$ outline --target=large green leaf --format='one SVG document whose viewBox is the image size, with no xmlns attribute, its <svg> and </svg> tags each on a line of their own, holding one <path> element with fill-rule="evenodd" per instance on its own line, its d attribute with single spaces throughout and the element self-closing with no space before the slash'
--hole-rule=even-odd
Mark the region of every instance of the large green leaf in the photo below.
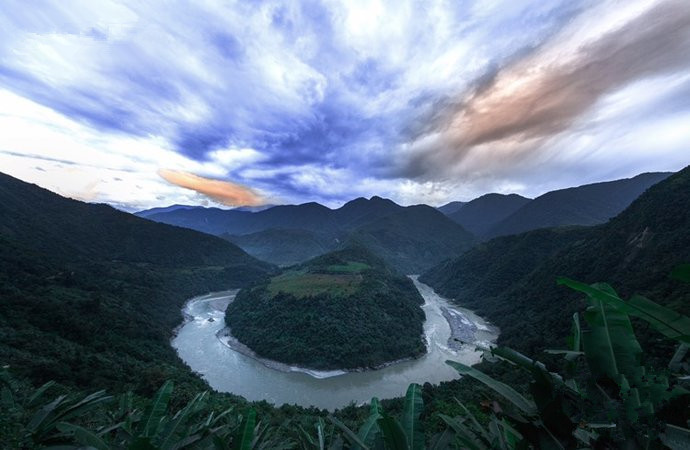
<svg viewBox="0 0 690 450">
<path fill-rule="evenodd" d="M 346 439 L 352 444 L 353 448 L 357 448 L 365 450 L 369 450 L 369 447 L 361 440 L 357 434 L 356 434 L 348 427 L 336 418 L 332 416 L 329 416 L 328 419 L 343 432 Z"/>
<path fill-rule="evenodd" d="M 472 367 L 450 360 L 445 362 L 453 367 L 462 375 L 466 375 L 476 379 L 490 388 L 510 402 L 525 414 L 530 415 L 536 415 L 537 411 L 536 405 L 517 392 L 511 387 L 501 382 L 494 379 L 480 371 Z"/>
<path fill-rule="evenodd" d="M 387 450 L 411 450 L 408 446 L 406 435 L 400 423 L 394 418 L 385 414 L 377 421 L 382 432 Z"/>
<path fill-rule="evenodd" d="M 424 434 L 422 430 L 421 421 L 419 420 L 423 407 L 423 403 L 421 387 L 419 384 L 410 384 L 406 394 L 402 416 L 402 426 L 407 438 L 408 447 L 412 450 L 419 450 L 424 448 Z"/>
<path fill-rule="evenodd" d="M 176 435 L 189 416 L 193 414 L 199 410 L 203 402 L 207 396 L 207 392 L 203 392 L 198 394 L 181 410 L 174 416 L 172 421 L 164 430 L 160 435 L 160 448 L 165 449 L 172 448 L 176 439 Z"/>
<path fill-rule="evenodd" d="M 491 443 L 491 438 L 488 432 L 483 430 L 481 427 L 476 428 L 475 424 L 471 427 L 465 424 L 464 421 L 459 418 L 454 418 L 440 413 L 439 416 L 455 433 L 456 439 L 462 443 L 463 447 L 472 450 L 480 450 L 486 448 Z M 483 438 L 486 442 L 482 442 Z"/>
<path fill-rule="evenodd" d="M 109 450 L 110 447 L 96 434 L 82 427 L 73 424 L 61 422 L 57 424 L 57 428 L 64 433 L 69 433 L 73 434 L 76 441 L 80 444 L 100 450 Z"/>
<path fill-rule="evenodd" d="M 562 277 L 558 279 L 558 283 L 569 287 L 573 289 L 586 294 L 591 298 L 599 300 L 616 308 L 630 315 L 643 319 L 668 338 L 677 340 L 686 344 L 690 344 L 690 318 L 680 314 L 639 295 L 635 295 L 628 301 L 621 299 L 609 286 L 601 284 L 595 285 L 589 285 Z"/>
<path fill-rule="evenodd" d="M 233 450 L 251 450 L 254 439 L 256 419 L 256 411 L 250 408 L 245 417 L 244 417 L 233 442 Z"/>
<path fill-rule="evenodd" d="M 636 338 L 628 315 L 616 308 L 611 306 L 604 302 L 593 298 L 592 305 L 584 312 L 584 317 L 589 326 L 588 330 L 583 331 L 582 337 L 585 354 L 590 369 L 595 377 L 608 377 L 616 382 L 621 374 L 637 378 L 641 367 L 640 362 L 642 350 Z"/>
<path fill-rule="evenodd" d="M 370 408 L 370 414 L 366 421 L 360 428 L 357 434 L 358 438 L 368 447 L 372 447 L 374 444 L 377 436 L 380 432 L 377 421 L 381 416 L 381 407 L 378 399 L 374 397 L 371 401 Z M 357 449 L 359 446 L 353 446 L 353 449 Z"/>
<path fill-rule="evenodd" d="M 50 422 L 50 417 L 55 414 L 56 409 L 66 400 L 66 395 L 62 395 L 40 408 L 34 415 L 27 426 L 28 431 L 39 432 L 39 430 L 46 428 L 46 424 Z"/>
<path fill-rule="evenodd" d="M 172 381 L 168 380 L 163 385 L 157 392 L 147 409 L 143 417 L 143 421 L 141 427 L 141 435 L 147 437 L 154 436 L 163 417 L 165 416 L 167 408 L 169 402 L 173 391 L 174 385 Z"/>
<path fill-rule="evenodd" d="M 489 443 L 490 437 L 487 432 L 485 428 L 481 425 L 473 413 L 461 402 L 456 398 L 455 399 L 456 403 L 462 408 L 466 418 L 472 426 L 472 430 L 479 436 Z"/>
<path fill-rule="evenodd" d="M 87 411 L 95 408 L 100 403 L 108 401 L 113 397 L 106 395 L 105 390 L 101 390 L 88 395 L 72 404 L 67 406 L 60 410 L 56 417 L 57 420 L 65 421 L 78 416 L 82 415 Z"/>
<path fill-rule="evenodd" d="M 27 406 L 31 407 L 36 405 L 46 391 L 50 388 L 55 385 L 55 381 L 49 381 L 37 389 L 35 391 L 31 396 L 27 402 Z"/>
</svg>

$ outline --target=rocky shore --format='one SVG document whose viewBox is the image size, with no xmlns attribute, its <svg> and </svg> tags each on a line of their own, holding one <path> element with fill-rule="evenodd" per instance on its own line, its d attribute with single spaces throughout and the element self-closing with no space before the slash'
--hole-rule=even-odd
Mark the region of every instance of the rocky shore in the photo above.
<svg viewBox="0 0 690 450">
<path fill-rule="evenodd" d="M 441 307 L 442 314 L 449 324 L 451 332 L 451 334 L 448 340 L 448 347 L 455 351 L 460 350 L 463 344 L 472 343 L 476 341 L 475 333 L 478 331 L 477 325 L 469 319 L 466 315 L 459 311 L 449 309 L 445 307 Z"/>
</svg>

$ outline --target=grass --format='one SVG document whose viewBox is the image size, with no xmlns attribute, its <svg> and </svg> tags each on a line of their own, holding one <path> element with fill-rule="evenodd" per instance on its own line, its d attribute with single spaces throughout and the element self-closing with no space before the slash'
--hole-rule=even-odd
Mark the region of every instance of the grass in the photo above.
<svg viewBox="0 0 690 450">
<path fill-rule="evenodd" d="M 361 281 L 361 276 L 353 270 L 348 273 L 309 273 L 305 271 L 290 271 L 271 279 L 268 289 L 272 296 L 280 292 L 292 294 L 298 297 L 304 297 L 311 296 L 323 293 L 328 293 L 334 295 L 349 295 L 355 292 Z"/>
<path fill-rule="evenodd" d="M 331 265 L 325 268 L 327 271 L 333 273 L 358 273 L 370 268 L 372 267 L 367 264 L 359 262 L 348 261 L 347 264 L 343 264 Z"/>
</svg>

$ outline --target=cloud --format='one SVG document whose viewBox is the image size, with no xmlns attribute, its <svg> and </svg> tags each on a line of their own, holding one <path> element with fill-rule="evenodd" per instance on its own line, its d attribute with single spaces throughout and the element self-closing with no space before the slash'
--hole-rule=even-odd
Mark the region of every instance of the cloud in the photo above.
<svg viewBox="0 0 690 450">
<path fill-rule="evenodd" d="M 250 187 L 274 203 L 320 201 L 333 206 L 355 196 L 380 194 L 402 202 L 461 200 L 494 190 L 536 195 L 540 190 L 676 166 L 687 159 L 674 132 L 646 151 L 625 136 L 643 131 L 668 130 L 690 111 L 688 84 L 677 77 L 687 76 L 687 12 L 683 0 L 463 0 L 459 1 L 325 0 L 230 2 L 215 0 L 169 4 L 160 1 L 102 0 L 96 5 L 88 0 L 41 0 L 28 6 L 13 2 L 0 11 L 0 139 L 0 159 L 4 169 L 72 196 L 82 195 L 65 167 L 76 167 L 87 180 L 123 178 L 117 185 L 98 182 L 95 199 L 136 209 L 167 203 L 198 203 L 207 197 L 164 181 L 157 173 L 159 167 Z M 648 98 L 635 89 L 621 98 L 620 93 L 643 81 Z"/>
<path fill-rule="evenodd" d="M 265 204 L 265 200 L 259 195 L 249 188 L 235 183 L 207 178 L 181 171 L 177 171 L 166 169 L 161 169 L 157 172 L 162 178 L 168 182 L 186 189 L 190 189 L 210 198 L 215 201 L 228 206 L 259 206 Z"/>
<path fill-rule="evenodd" d="M 613 8 L 609 5 L 590 12 L 543 45 L 487 77 L 477 88 L 462 95 L 463 99 L 449 105 L 442 105 L 436 116 L 434 126 L 416 138 L 410 146 L 411 156 L 404 171 L 411 176 L 433 176 L 444 168 L 453 167 L 460 173 L 494 165 L 517 165 L 520 160 L 543 157 L 529 153 L 554 151 L 553 147 L 543 146 L 549 139 L 569 129 L 607 95 L 639 79 L 690 69 L 690 10 L 685 0 L 664 0 L 655 5 L 647 1 L 625 6 L 616 4 Z"/>
</svg>

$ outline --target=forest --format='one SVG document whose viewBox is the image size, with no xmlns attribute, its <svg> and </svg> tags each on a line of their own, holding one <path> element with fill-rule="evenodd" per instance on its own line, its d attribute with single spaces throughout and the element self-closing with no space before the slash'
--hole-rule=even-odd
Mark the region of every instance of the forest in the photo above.
<svg viewBox="0 0 690 450">
<path fill-rule="evenodd" d="M 424 314 L 420 306 L 423 300 L 411 281 L 407 278 L 394 272 L 381 260 L 363 247 L 354 246 L 315 258 L 253 287 L 241 290 L 234 301 L 227 307 L 225 319 L 233 335 L 261 356 L 289 364 L 322 370 L 372 368 L 391 361 L 418 356 L 426 351 L 422 335 Z"/>
</svg>

